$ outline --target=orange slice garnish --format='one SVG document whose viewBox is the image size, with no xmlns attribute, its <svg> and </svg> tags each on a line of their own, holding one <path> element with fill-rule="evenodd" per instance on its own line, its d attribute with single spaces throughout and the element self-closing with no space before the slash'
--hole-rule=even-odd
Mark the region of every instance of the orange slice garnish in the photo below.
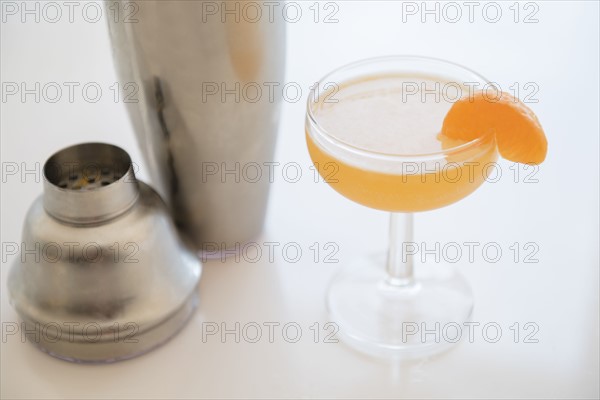
<svg viewBox="0 0 600 400">
<path fill-rule="evenodd" d="M 511 95 L 503 92 L 498 96 L 487 92 L 476 92 L 471 96 L 463 98 L 454 103 L 443 121 L 442 134 L 452 139 L 457 139 L 468 141 L 491 134 L 495 135 L 499 153 L 504 158 L 511 161 L 527 164 L 539 164 L 543 162 L 547 153 L 547 140 L 543 130 L 535 114 L 523 103 Z"/>
</svg>

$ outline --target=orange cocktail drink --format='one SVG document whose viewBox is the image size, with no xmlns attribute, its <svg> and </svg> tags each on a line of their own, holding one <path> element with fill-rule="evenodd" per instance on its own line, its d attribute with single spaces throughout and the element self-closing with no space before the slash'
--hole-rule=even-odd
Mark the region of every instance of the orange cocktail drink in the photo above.
<svg viewBox="0 0 600 400">
<path fill-rule="evenodd" d="M 517 99 L 498 90 L 496 98 L 485 90 L 489 82 L 480 75 L 462 66 L 438 59 L 408 56 L 391 56 L 358 61 L 331 72 L 313 87 L 307 106 L 305 135 L 310 156 L 320 174 L 331 187 L 348 199 L 371 208 L 390 212 L 389 245 L 386 259 L 374 257 L 353 260 L 354 268 L 344 268 L 332 281 L 327 292 L 326 301 L 331 320 L 337 324 L 341 338 L 358 349 L 376 355 L 411 357 L 434 353 L 451 344 L 438 341 L 432 336 L 416 334 L 420 329 L 461 324 L 469 319 L 473 308 L 473 298 L 468 284 L 451 264 L 439 262 L 416 265 L 413 231 L 413 213 L 444 207 L 462 199 L 477 189 L 495 169 L 495 162 L 499 156 L 514 162 L 539 164 L 546 158 L 547 139 L 535 114 Z M 347 226 L 355 232 L 361 234 L 360 228 Z"/>
<path fill-rule="evenodd" d="M 349 199 L 369 207 L 387 211 L 400 212 L 425 211 L 445 206 L 457 201 L 471 193 L 484 182 L 490 166 L 498 158 L 493 136 L 482 138 L 475 144 L 462 140 L 452 139 L 440 134 L 443 120 L 452 104 L 442 89 L 452 83 L 441 77 L 403 74 L 371 76 L 336 86 L 314 103 L 312 113 L 319 122 L 319 126 L 308 120 L 306 136 L 309 153 L 320 174 L 331 187 Z M 327 136 L 318 134 L 319 128 L 327 132 Z M 458 87 L 454 89 L 462 91 L 467 87 Z"/>
</svg>

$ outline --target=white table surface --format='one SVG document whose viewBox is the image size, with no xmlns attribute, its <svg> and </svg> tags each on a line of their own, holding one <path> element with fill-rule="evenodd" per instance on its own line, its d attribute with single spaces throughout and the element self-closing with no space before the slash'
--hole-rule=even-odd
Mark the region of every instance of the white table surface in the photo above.
<svg viewBox="0 0 600 400">
<path fill-rule="evenodd" d="M 499 2 L 503 13 L 499 23 L 486 22 L 476 7 L 473 23 L 464 18 L 456 24 L 411 16 L 402 22 L 402 2 L 338 2 L 337 24 L 314 23 L 308 8 L 313 2 L 302 3 L 305 17 L 288 25 L 287 82 L 298 82 L 305 91 L 301 102 L 284 104 L 276 155 L 278 162 L 298 162 L 303 168 L 303 179 L 291 184 L 279 175 L 273 185 L 266 228 L 260 242 L 299 243 L 304 255 L 297 263 L 287 262 L 279 251 L 272 262 L 264 255 L 258 263 L 231 260 L 206 263 L 200 288 L 201 306 L 187 327 L 167 345 L 139 358 L 111 365 L 83 366 L 60 361 L 43 354 L 17 336 L 6 336 L 6 326 L 19 320 L 6 299 L 6 276 L 14 257 L 3 254 L 1 292 L 3 334 L 1 344 L 1 398 L 256 398 L 361 397 L 595 398 L 599 397 L 599 297 L 598 216 L 599 148 L 598 101 L 598 2 L 536 2 L 538 23 L 514 23 L 511 2 Z M 390 362 L 364 356 L 339 343 L 323 343 L 323 326 L 328 320 L 324 305 L 325 288 L 333 273 L 358 256 L 385 249 L 387 216 L 345 200 L 323 183 L 313 183 L 303 132 L 306 93 L 310 84 L 332 68 L 359 58 L 396 53 L 436 56 L 467 65 L 505 87 L 533 82 L 539 86 L 538 104 L 530 104 L 546 128 L 550 154 L 536 176 L 538 183 L 514 182 L 508 162 L 501 164 L 505 175 L 495 184 L 487 184 L 458 204 L 416 216 L 416 241 L 429 243 L 497 242 L 504 254 L 498 263 L 489 263 L 478 252 L 473 263 L 463 259 L 458 265 L 473 287 L 476 305 L 472 320 L 483 324 L 495 321 L 503 330 L 498 343 L 488 343 L 479 329 L 472 344 L 465 340 L 448 353 L 419 361 Z M 16 97 L 1 102 L 1 163 L 42 164 L 52 152 L 74 143 L 101 140 L 121 145 L 138 161 L 142 160 L 122 104 L 113 102 L 108 87 L 116 81 L 105 23 L 88 23 L 77 13 L 74 22 L 37 22 L 7 15 L 1 31 L 2 82 L 98 82 L 107 93 L 94 105 L 78 98 L 72 103 L 22 102 Z M 39 179 L 2 176 L 1 243 L 19 242 L 25 211 L 42 189 Z M 266 327 L 259 343 L 216 336 L 201 338 L 209 323 L 236 324 L 278 322 L 272 344 L 268 340 Z M 339 263 L 313 262 L 312 243 L 337 243 Z M 538 263 L 515 263 L 509 245 L 536 242 Z M 286 342 L 279 328 L 290 321 L 302 327 L 302 338 L 296 343 Z M 529 321 L 538 325 L 537 343 L 523 343 L 523 325 Z M 311 327 L 317 321 L 322 329 L 319 343 L 314 343 Z M 522 333 L 516 344 L 510 327 L 518 321 Z M 139 177 L 148 179 L 143 167 Z"/>
</svg>

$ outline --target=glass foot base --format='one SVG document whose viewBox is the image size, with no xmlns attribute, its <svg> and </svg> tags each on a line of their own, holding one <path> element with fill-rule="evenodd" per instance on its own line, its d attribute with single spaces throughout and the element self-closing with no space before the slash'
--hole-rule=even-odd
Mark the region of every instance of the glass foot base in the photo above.
<svg viewBox="0 0 600 400">
<path fill-rule="evenodd" d="M 385 270 L 385 259 L 381 257 L 362 260 L 356 267 L 346 269 L 334 278 L 328 290 L 326 301 L 331 320 L 338 325 L 340 339 L 358 350 L 372 355 L 396 358 L 413 358 L 427 356 L 446 350 L 459 341 L 467 328 L 463 323 L 470 317 L 473 307 L 473 299 L 471 290 L 468 284 L 452 265 L 443 264 L 416 265 L 414 282 L 401 287 L 388 282 Z"/>
</svg>

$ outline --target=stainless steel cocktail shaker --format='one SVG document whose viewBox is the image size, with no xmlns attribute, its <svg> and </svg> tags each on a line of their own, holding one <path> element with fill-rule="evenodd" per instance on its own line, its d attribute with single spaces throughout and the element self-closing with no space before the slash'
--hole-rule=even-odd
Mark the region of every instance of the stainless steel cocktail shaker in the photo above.
<svg viewBox="0 0 600 400">
<path fill-rule="evenodd" d="M 272 161 L 281 102 L 285 56 L 285 21 L 272 17 L 257 3 L 252 4 L 260 13 L 243 12 L 251 2 L 243 1 L 222 2 L 192 1 L 140 1 L 130 10 L 128 19 L 113 12 L 107 13 L 115 63 L 130 117 L 151 175 L 152 183 L 171 208 L 176 223 L 199 249 L 207 245 L 230 248 L 250 240 L 261 231 L 266 209 L 269 185 L 267 169 Z M 107 2 L 107 8 L 125 10 L 127 1 Z"/>
</svg>

